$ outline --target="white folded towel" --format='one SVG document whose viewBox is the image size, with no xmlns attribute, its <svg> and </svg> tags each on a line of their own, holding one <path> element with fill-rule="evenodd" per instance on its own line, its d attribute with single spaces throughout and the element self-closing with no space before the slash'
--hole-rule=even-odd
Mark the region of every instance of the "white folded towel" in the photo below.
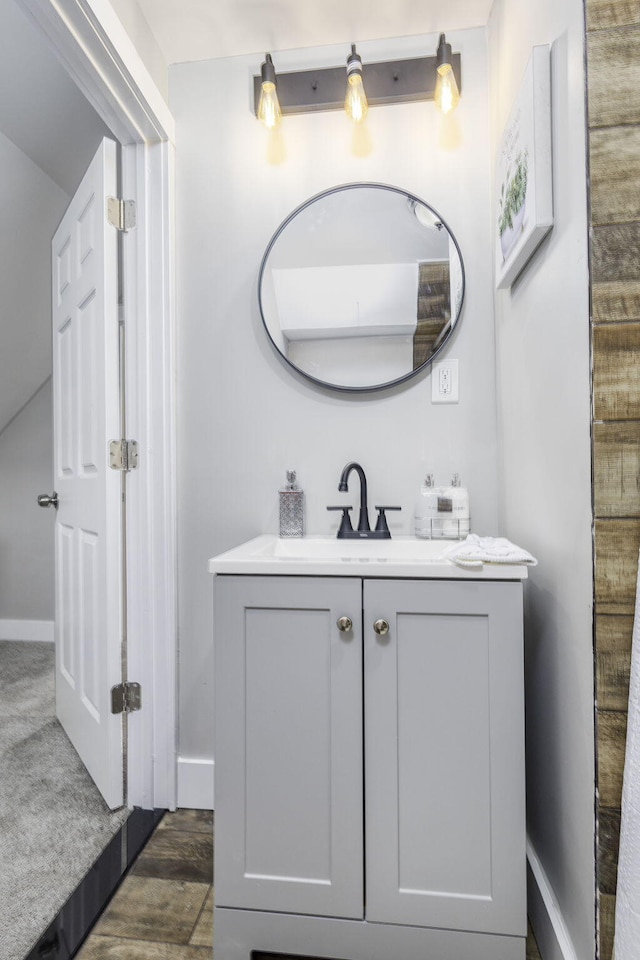
<svg viewBox="0 0 640 960">
<path fill-rule="evenodd" d="M 520 564 L 537 565 L 537 561 L 531 554 L 504 538 L 480 537 L 474 534 L 470 534 L 465 541 L 455 545 L 447 554 L 447 558 L 461 567 L 479 568 L 483 563 Z"/>
</svg>

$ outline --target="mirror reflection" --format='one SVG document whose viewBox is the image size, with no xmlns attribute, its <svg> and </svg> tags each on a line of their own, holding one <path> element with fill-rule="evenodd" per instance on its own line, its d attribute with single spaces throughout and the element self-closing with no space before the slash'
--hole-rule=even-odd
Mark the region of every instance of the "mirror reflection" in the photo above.
<svg viewBox="0 0 640 960">
<path fill-rule="evenodd" d="M 435 357 L 450 335 L 460 316 L 464 294 L 464 270 L 457 242 L 438 213 L 430 205 L 401 189 L 378 184 L 349 184 L 321 193 L 295 210 L 276 231 L 263 258 L 259 283 L 260 310 L 268 335 L 279 353 L 302 374 L 320 384 L 346 390 L 371 390 L 389 386 L 413 376 Z"/>
</svg>

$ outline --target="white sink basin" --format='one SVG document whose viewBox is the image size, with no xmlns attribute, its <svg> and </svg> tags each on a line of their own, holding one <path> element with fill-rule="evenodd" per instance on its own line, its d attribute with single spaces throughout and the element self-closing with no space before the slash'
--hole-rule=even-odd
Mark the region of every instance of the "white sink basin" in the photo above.
<svg viewBox="0 0 640 960">
<path fill-rule="evenodd" d="M 418 560 L 422 562 L 440 562 L 453 547 L 452 541 L 434 540 L 400 537 L 388 540 L 340 540 L 334 537 L 310 537 L 295 539 L 284 539 L 276 538 L 273 546 L 274 556 L 279 557 L 308 559 L 373 560 L 379 561 L 398 560 Z"/>
<path fill-rule="evenodd" d="M 217 574 L 244 574 L 342 576 L 405 577 L 463 579 L 523 579 L 527 577 L 526 566 L 486 564 L 481 568 L 472 570 L 459 567 L 448 559 L 448 553 L 457 545 L 455 540 L 424 540 L 413 537 L 401 536 L 388 540 L 339 540 L 335 537 L 323 536 L 283 539 L 273 535 L 262 535 L 209 560 L 209 572 Z"/>
</svg>

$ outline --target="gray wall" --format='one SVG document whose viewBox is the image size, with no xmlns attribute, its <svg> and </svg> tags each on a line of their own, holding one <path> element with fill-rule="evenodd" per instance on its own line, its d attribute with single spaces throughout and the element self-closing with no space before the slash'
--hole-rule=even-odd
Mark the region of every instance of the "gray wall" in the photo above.
<svg viewBox="0 0 640 960">
<path fill-rule="evenodd" d="M 0 288 L 2 295 L 0 306 L 0 430 L 25 404 L 51 373 L 51 238 L 68 202 L 66 193 L 4 134 L 0 131 L 0 209 L 2 213 L 2 227 L 0 231 Z"/>
<path fill-rule="evenodd" d="M 54 571 L 53 512 L 39 509 L 35 501 L 37 494 L 52 491 L 51 343 L 51 238 L 69 200 L 65 192 L 10 140 L 0 132 L 0 157 L 3 174 L 0 184 L 0 208 L 4 213 L 0 237 L 0 288 L 2 292 L 0 322 L 0 619 L 54 619 L 53 583 Z"/>
<path fill-rule="evenodd" d="M 539 0 L 496 0 L 489 24 L 493 144 L 495 148 L 534 44 L 552 43 L 552 115 L 555 227 L 519 281 L 508 291 L 496 294 L 496 321 L 501 494 L 500 499 L 500 532 L 528 547 L 540 560 L 528 583 L 526 617 L 528 827 L 530 839 L 555 894 L 577 957 L 594 957 L 594 775 L 589 327 L 583 42 L 583 5 L 581 0 Z"/>
<path fill-rule="evenodd" d="M 213 751 L 212 656 L 212 586 L 206 559 L 262 532 L 277 532 L 277 491 L 288 467 L 296 468 L 307 497 L 307 530 L 318 533 L 336 529 L 325 505 L 336 502 L 339 471 L 349 459 L 359 460 L 367 471 L 372 502 L 401 504 L 404 512 L 392 518 L 395 532 L 412 533 L 412 511 L 421 478 L 430 469 L 444 482 L 457 469 L 470 489 L 474 530 L 487 534 L 497 531 L 497 479 L 489 161 L 486 32 L 482 29 L 454 33 L 448 38 L 463 55 L 466 93 L 453 119 L 445 120 L 430 102 L 371 108 L 364 129 L 355 128 L 341 111 L 289 117 L 272 137 L 251 114 L 250 81 L 264 54 L 177 65 L 170 69 L 170 100 L 177 124 L 177 205 L 180 691 L 180 755 L 210 760 Z M 257 305 L 257 275 L 263 251 L 276 227 L 301 201 L 330 186 L 352 181 L 376 181 L 400 186 L 431 203 L 446 219 L 460 243 L 467 273 L 467 298 L 460 324 L 446 353 L 460 362 L 460 403 L 454 406 L 432 405 L 430 374 L 400 389 L 376 395 L 353 396 L 320 390 L 292 375 L 275 354 L 263 331 Z M 418 56 L 437 45 L 437 36 L 359 44 L 360 55 L 371 60 Z M 346 54 L 342 46 L 273 53 L 280 70 L 342 63 Z"/>
<path fill-rule="evenodd" d="M 36 498 L 39 493 L 52 492 L 52 380 L 48 379 L 34 397 L 0 434 L 0 581 L 0 619 L 54 620 L 54 511 L 37 508 Z"/>
</svg>

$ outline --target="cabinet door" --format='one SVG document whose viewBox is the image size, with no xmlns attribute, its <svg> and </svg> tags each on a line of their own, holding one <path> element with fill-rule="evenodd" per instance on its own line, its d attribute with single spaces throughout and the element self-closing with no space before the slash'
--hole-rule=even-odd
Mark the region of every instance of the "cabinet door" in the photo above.
<svg viewBox="0 0 640 960">
<path fill-rule="evenodd" d="M 363 916 L 362 713 L 362 682 L 361 581 L 323 578 L 217 576 L 215 600 L 215 737 L 216 903 L 221 906 L 358 918 Z M 345 615 L 354 622 L 351 631 L 340 632 L 336 621 Z"/>
<path fill-rule="evenodd" d="M 526 935 L 525 873 L 522 591 L 520 583 L 470 582 L 368 581 L 364 583 L 366 872 L 367 920 L 519 935 Z M 381 617 L 390 623 L 388 634 L 376 635 L 372 624 Z"/>
</svg>

